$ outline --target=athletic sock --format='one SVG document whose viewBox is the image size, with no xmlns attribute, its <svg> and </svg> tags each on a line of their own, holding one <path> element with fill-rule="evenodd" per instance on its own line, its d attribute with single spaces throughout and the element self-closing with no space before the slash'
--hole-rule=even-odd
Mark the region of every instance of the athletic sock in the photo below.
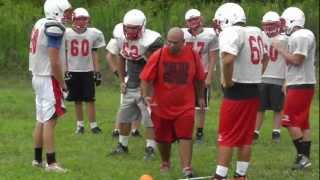
<svg viewBox="0 0 320 180">
<path fill-rule="evenodd" d="M 246 173 L 249 165 L 249 162 L 241 161 L 237 161 L 236 166 L 236 173 L 241 176 L 245 176 Z"/>
<path fill-rule="evenodd" d="M 216 169 L 216 173 L 215 174 L 223 178 L 227 176 L 228 170 L 228 168 L 220 165 L 218 165 Z"/>
<path fill-rule="evenodd" d="M 298 154 L 302 154 L 303 150 L 302 149 L 303 147 L 302 142 L 303 138 L 301 136 L 300 138 L 296 138 L 298 139 L 293 140 L 293 145 L 294 143 L 297 153 Z"/>
<path fill-rule="evenodd" d="M 36 161 L 40 163 L 42 162 L 42 147 L 37 147 L 39 148 L 34 148 L 34 152 L 35 154 L 34 153 L 35 159 Z"/>
<path fill-rule="evenodd" d="M 127 147 L 128 146 L 128 142 L 129 136 L 127 136 L 119 135 L 119 144 L 120 142 L 123 146 Z"/>
<path fill-rule="evenodd" d="M 302 141 L 302 154 L 309 158 L 310 156 L 311 142 L 312 141 Z"/>
<path fill-rule="evenodd" d="M 55 152 L 51 153 L 47 153 L 46 155 L 47 159 L 48 166 L 49 165 L 56 162 L 55 153 Z"/>
<path fill-rule="evenodd" d="M 92 129 L 98 126 L 96 121 L 92 122 L 90 122 L 90 128 Z"/>
</svg>

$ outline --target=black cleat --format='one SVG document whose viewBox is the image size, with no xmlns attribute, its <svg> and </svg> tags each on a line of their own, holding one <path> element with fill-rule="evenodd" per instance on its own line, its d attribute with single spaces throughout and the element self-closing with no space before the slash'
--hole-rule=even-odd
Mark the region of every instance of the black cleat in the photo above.
<svg viewBox="0 0 320 180">
<path fill-rule="evenodd" d="M 294 163 L 292 167 L 290 168 L 293 170 L 301 170 L 306 168 L 310 166 L 311 166 L 311 162 L 309 158 L 303 155 L 299 154 L 298 154 Z"/>
<path fill-rule="evenodd" d="M 273 141 L 278 143 L 279 141 L 280 143 L 280 132 L 276 131 L 273 131 L 272 134 L 272 139 Z"/>
<path fill-rule="evenodd" d="M 203 133 L 201 132 L 197 132 L 196 135 L 196 143 L 199 144 L 203 143 Z"/>
<path fill-rule="evenodd" d="M 120 143 L 118 143 L 117 147 L 109 154 L 111 155 L 115 155 L 128 154 L 128 147 L 124 146 Z"/>
<path fill-rule="evenodd" d="M 142 137 L 138 129 L 135 130 L 131 132 L 131 136 L 136 137 Z"/>
<path fill-rule="evenodd" d="M 82 126 L 78 126 L 76 129 L 75 133 L 78 134 L 84 134 L 84 127 Z"/>
<path fill-rule="evenodd" d="M 102 133 L 102 130 L 98 127 L 94 127 L 96 128 L 92 128 L 91 131 L 93 134 L 98 134 Z"/>
<path fill-rule="evenodd" d="M 153 147 L 149 146 L 145 148 L 145 151 L 144 160 L 150 160 L 154 159 L 155 155 L 155 151 Z"/>
<path fill-rule="evenodd" d="M 256 132 L 254 132 L 254 136 L 253 137 L 254 141 L 257 141 L 259 138 L 260 134 Z"/>
<path fill-rule="evenodd" d="M 115 138 L 119 137 L 120 133 L 119 135 L 119 130 L 118 129 L 114 129 L 112 132 L 112 137 Z"/>
</svg>

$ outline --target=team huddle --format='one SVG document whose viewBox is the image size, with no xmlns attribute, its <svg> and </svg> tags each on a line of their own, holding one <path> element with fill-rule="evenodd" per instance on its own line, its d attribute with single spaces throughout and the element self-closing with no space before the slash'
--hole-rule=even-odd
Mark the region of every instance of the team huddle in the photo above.
<svg viewBox="0 0 320 180">
<path fill-rule="evenodd" d="M 237 149 L 237 158 L 234 180 L 245 180 L 251 156 L 251 147 L 254 141 L 258 141 L 265 111 L 271 109 L 274 113 L 274 124 L 271 138 L 276 142 L 280 141 L 280 129 L 281 125 L 287 128 L 297 152 L 292 168 L 294 170 L 304 169 L 310 166 L 311 135 L 309 121 L 309 112 L 316 82 L 314 65 L 316 45 L 314 33 L 304 27 L 306 15 L 297 7 L 288 7 L 280 16 L 277 12 L 269 11 L 262 17 L 262 29 L 246 25 L 246 15 L 241 6 L 235 3 L 224 3 L 215 12 L 212 22 L 212 27 L 204 28 L 204 21 L 200 11 L 196 9 L 190 9 L 185 14 L 186 28 L 173 27 L 169 29 L 166 38 L 161 37 L 160 33 L 146 28 L 147 18 L 141 10 L 133 9 L 124 14 L 123 21 L 114 26 L 112 38 L 106 43 L 102 31 L 89 26 L 90 18 L 89 12 L 83 8 L 72 9 L 68 0 L 46 0 L 44 4 L 45 17 L 36 22 L 31 33 L 29 55 L 29 69 L 32 73 L 32 84 L 35 92 L 36 112 L 36 123 L 34 131 L 34 159 L 31 164 L 36 167 L 43 167 L 46 171 L 59 172 L 68 172 L 57 163 L 54 142 L 54 131 L 57 119 L 65 113 L 64 99 L 75 103 L 76 133 L 81 134 L 85 133 L 83 111 L 83 102 L 86 106 L 91 133 L 98 134 L 102 132 L 96 120 L 95 99 L 95 88 L 101 84 L 101 77 L 98 50 L 106 46 L 106 56 L 113 73 L 119 77 L 121 97 L 113 136 L 118 137 L 118 144 L 109 154 L 113 156 L 129 153 L 129 136 L 139 133 L 136 129 L 141 121 L 145 128 L 146 145 L 143 159 L 148 160 L 154 159 L 157 147 L 161 158 L 160 173 L 168 173 L 171 168 L 171 143 L 178 141 L 182 173 L 185 178 L 197 177 L 191 163 L 192 159 L 193 133 L 195 128 L 195 143 L 203 143 L 205 118 L 209 103 L 213 75 L 219 60 L 223 97 L 219 114 L 217 167 L 210 178 L 214 180 L 226 180 L 233 149 Z M 46 152 L 46 162 L 41 158 L 44 147 Z M 71 21 L 71 27 L 64 26 Z"/>
</svg>

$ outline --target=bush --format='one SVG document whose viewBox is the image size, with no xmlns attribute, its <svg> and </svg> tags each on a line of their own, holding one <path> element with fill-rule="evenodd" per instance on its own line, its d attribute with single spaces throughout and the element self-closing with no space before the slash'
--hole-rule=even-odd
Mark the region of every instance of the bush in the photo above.
<svg viewBox="0 0 320 180">
<path fill-rule="evenodd" d="M 184 1 L 186 0 L 177 0 L 173 1 L 167 0 L 78 0 L 72 2 L 73 7 L 87 7 L 92 18 L 92 25 L 103 31 L 107 42 L 110 39 L 114 25 L 122 21 L 122 17 L 128 9 L 137 8 L 143 10 L 147 17 L 147 27 L 157 31 L 164 35 L 169 28 L 173 26 L 184 26 L 184 13 L 190 8 L 197 8 L 203 13 L 205 20 L 207 26 L 211 26 L 211 21 L 215 11 L 222 1 L 194 0 Z M 28 54 L 29 38 L 32 27 L 36 20 L 43 17 L 43 0 L 31 0 L 27 1 L 11 0 L 0 0 L 0 9 L 2 20 L 0 23 L 0 37 L 2 42 L 0 45 L 0 74 L 6 73 L 14 71 L 20 76 L 26 75 L 28 70 Z M 269 10 L 273 10 L 281 13 L 287 6 L 296 6 L 302 8 L 306 15 L 306 27 L 310 29 L 319 37 L 319 19 L 318 0 L 314 1 L 307 0 L 303 1 L 285 0 L 274 0 L 254 1 L 242 0 L 241 4 L 246 13 L 249 25 L 260 26 L 261 19 L 264 13 Z"/>
</svg>

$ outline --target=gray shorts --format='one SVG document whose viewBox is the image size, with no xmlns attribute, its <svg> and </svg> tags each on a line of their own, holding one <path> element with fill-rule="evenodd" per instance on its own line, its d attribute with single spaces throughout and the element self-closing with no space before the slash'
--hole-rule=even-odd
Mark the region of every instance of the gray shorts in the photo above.
<svg viewBox="0 0 320 180">
<path fill-rule="evenodd" d="M 153 123 L 152 123 L 150 115 L 150 111 L 146 105 L 145 105 L 141 96 L 140 88 L 137 88 L 133 89 L 127 89 L 127 90 L 126 94 L 121 94 L 120 108 L 119 109 L 117 117 L 117 122 L 122 123 L 130 123 L 135 120 L 141 120 L 144 126 L 147 127 L 153 127 Z"/>
</svg>

